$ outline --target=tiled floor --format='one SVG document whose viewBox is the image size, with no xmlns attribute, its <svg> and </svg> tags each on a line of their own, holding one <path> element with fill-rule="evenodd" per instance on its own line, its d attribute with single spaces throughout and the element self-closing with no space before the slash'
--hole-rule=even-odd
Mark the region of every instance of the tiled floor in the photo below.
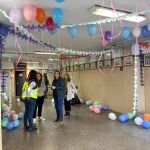
<svg viewBox="0 0 150 150">
<path fill-rule="evenodd" d="M 19 129 L 17 129 L 10 131 L 3 130 L 3 150 L 150 150 L 150 130 L 145 130 L 140 127 L 135 126 L 132 121 L 125 124 L 122 124 L 117 121 L 110 121 L 107 117 L 107 112 L 104 112 L 100 115 L 96 115 L 92 113 L 84 106 L 73 106 L 72 111 L 72 117 L 64 119 L 64 125 L 62 126 L 55 125 L 52 121 L 54 120 L 55 114 L 54 107 L 51 105 L 50 100 L 46 100 L 44 107 L 44 111 L 43 116 L 47 119 L 44 121 L 39 123 L 39 129 L 31 133 L 23 130 L 22 124 Z M 22 110 L 23 103 L 17 105 L 18 111 Z"/>
</svg>

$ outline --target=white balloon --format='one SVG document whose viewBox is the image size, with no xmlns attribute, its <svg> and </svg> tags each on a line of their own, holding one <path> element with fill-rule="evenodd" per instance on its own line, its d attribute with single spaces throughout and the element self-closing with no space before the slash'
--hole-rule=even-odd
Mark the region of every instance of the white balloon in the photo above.
<svg viewBox="0 0 150 150">
<path fill-rule="evenodd" d="M 148 30 L 150 31 L 150 23 L 148 26 Z"/>
<path fill-rule="evenodd" d="M 132 32 L 133 34 L 136 38 L 140 36 L 141 32 L 141 31 L 140 27 L 135 27 Z"/>
<path fill-rule="evenodd" d="M 13 8 L 10 12 L 10 17 L 12 21 L 12 23 L 16 25 L 16 26 L 21 22 L 22 18 L 22 14 L 20 10 L 16 8 Z"/>
<path fill-rule="evenodd" d="M 116 117 L 115 113 L 109 113 L 108 118 L 111 120 L 116 120 L 117 117 Z"/>
<path fill-rule="evenodd" d="M 134 44 L 133 46 L 132 44 L 132 54 L 135 55 L 139 55 L 139 45 L 138 44 Z"/>
<path fill-rule="evenodd" d="M 136 117 L 134 121 L 136 125 L 141 126 L 143 121 L 143 119 L 139 117 Z"/>
</svg>

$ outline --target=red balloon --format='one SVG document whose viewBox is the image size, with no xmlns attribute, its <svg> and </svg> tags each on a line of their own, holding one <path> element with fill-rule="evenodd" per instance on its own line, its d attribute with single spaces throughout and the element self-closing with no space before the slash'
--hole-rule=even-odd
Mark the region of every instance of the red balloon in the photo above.
<svg viewBox="0 0 150 150">
<path fill-rule="evenodd" d="M 56 25 L 53 20 L 52 17 L 48 17 L 50 18 L 47 18 L 46 23 L 46 27 L 49 32 L 50 32 L 56 29 Z"/>
</svg>

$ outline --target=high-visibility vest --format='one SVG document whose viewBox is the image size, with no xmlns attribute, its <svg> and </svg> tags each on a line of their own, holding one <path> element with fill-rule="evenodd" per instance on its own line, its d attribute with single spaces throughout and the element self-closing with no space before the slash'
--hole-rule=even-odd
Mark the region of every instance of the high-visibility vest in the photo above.
<svg viewBox="0 0 150 150">
<path fill-rule="evenodd" d="M 22 89 L 22 98 L 24 101 L 27 97 L 27 91 L 29 86 L 29 82 L 25 81 Z M 32 89 L 29 96 L 30 98 L 37 99 L 38 95 L 38 88 L 36 87 Z"/>
</svg>

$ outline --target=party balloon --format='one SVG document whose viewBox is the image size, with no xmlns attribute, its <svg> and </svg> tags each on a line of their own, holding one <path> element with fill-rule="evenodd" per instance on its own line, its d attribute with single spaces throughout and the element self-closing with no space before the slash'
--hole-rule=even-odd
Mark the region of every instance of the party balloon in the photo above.
<svg viewBox="0 0 150 150">
<path fill-rule="evenodd" d="M 14 128 L 13 122 L 11 122 L 7 125 L 7 129 L 10 130 Z"/>
<path fill-rule="evenodd" d="M 56 34 L 58 32 L 58 28 L 55 29 L 49 33 L 52 35 Z"/>
<path fill-rule="evenodd" d="M 89 110 L 92 111 L 94 111 L 94 106 L 92 104 L 90 107 L 89 105 Z"/>
<path fill-rule="evenodd" d="M 143 115 L 142 114 L 138 114 L 137 117 L 143 118 Z"/>
<path fill-rule="evenodd" d="M 7 112 L 3 112 L 2 117 L 4 118 L 8 116 L 10 114 Z"/>
<path fill-rule="evenodd" d="M 35 21 L 34 20 L 36 17 L 36 7 L 33 5 L 28 5 L 24 7 L 23 12 L 25 19 L 29 22 Z"/>
<path fill-rule="evenodd" d="M 146 129 L 149 129 L 150 127 L 150 122 L 146 120 L 145 119 L 142 123 L 142 127 Z"/>
<path fill-rule="evenodd" d="M 125 40 L 126 39 L 130 36 L 131 32 L 131 31 L 129 27 L 123 27 L 122 32 L 122 36 Z"/>
<path fill-rule="evenodd" d="M 46 16 L 45 11 L 41 8 L 37 8 L 36 11 L 36 21 L 41 24 L 42 23 L 46 20 Z"/>
<path fill-rule="evenodd" d="M 146 36 L 150 35 L 150 31 L 148 30 L 148 26 L 143 26 L 141 29 L 141 33 L 143 37 L 148 37 Z"/>
<path fill-rule="evenodd" d="M 134 37 L 136 37 L 136 38 L 140 36 L 141 35 L 141 31 L 140 27 L 135 27 L 132 32 Z"/>
<path fill-rule="evenodd" d="M 100 113 L 100 109 L 96 107 L 94 107 L 94 113 L 99 114 Z"/>
<path fill-rule="evenodd" d="M 89 101 L 86 101 L 86 105 L 87 107 L 91 105 Z"/>
<path fill-rule="evenodd" d="M 133 119 L 134 116 L 133 113 L 128 113 L 128 118 L 129 120 Z"/>
<path fill-rule="evenodd" d="M 8 126 L 9 122 L 8 120 L 2 120 L 2 127 L 6 128 Z"/>
<path fill-rule="evenodd" d="M 15 113 L 12 117 L 13 120 L 17 120 L 18 119 L 18 115 L 16 114 Z"/>
<path fill-rule="evenodd" d="M 143 121 L 143 119 L 139 117 L 136 117 L 134 120 L 135 124 L 139 126 L 141 126 Z"/>
<path fill-rule="evenodd" d="M 150 121 L 150 114 L 146 113 L 143 115 L 143 120 L 146 120 Z"/>
<path fill-rule="evenodd" d="M 112 39 L 112 35 L 110 31 L 106 31 L 104 36 L 106 41 L 110 41 Z"/>
<path fill-rule="evenodd" d="M 94 107 L 96 107 L 100 109 L 103 107 L 99 104 L 100 105 L 94 105 Z"/>
<path fill-rule="evenodd" d="M 23 114 L 24 113 L 20 112 L 18 114 L 18 119 L 22 119 L 23 118 Z"/>
<path fill-rule="evenodd" d="M 8 112 L 9 114 L 10 110 L 10 107 L 7 107 L 3 109 L 4 112 Z"/>
<path fill-rule="evenodd" d="M 96 106 L 94 105 L 99 105 L 99 101 L 94 101 L 93 105 Z"/>
<path fill-rule="evenodd" d="M 76 26 L 71 26 L 73 27 L 68 27 L 68 32 L 71 37 L 75 37 L 77 33 L 77 29 Z"/>
<path fill-rule="evenodd" d="M 64 18 L 64 16 L 63 11 L 59 8 L 54 8 L 52 12 L 52 17 L 54 22 L 58 25 L 60 25 L 62 22 Z"/>
<path fill-rule="evenodd" d="M 128 119 L 128 115 L 126 114 L 121 114 L 119 117 L 119 121 L 123 123 L 127 121 Z"/>
<path fill-rule="evenodd" d="M 88 33 L 90 37 L 91 35 L 91 37 L 95 35 L 97 31 L 96 25 L 94 24 L 89 24 L 88 27 Z"/>
<path fill-rule="evenodd" d="M 89 102 L 92 106 L 93 102 L 92 99 L 91 101 L 90 99 Z"/>
<path fill-rule="evenodd" d="M 15 120 L 14 122 L 13 120 L 13 127 L 15 128 L 19 127 L 20 123 L 20 121 L 19 120 Z"/>
<path fill-rule="evenodd" d="M 59 3 L 66 1 L 64 0 L 54 0 Z"/>
<path fill-rule="evenodd" d="M 131 50 L 132 48 L 132 54 L 135 55 L 139 55 L 139 44 L 133 44 Z"/>
<path fill-rule="evenodd" d="M 22 18 L 22 14 L 20 10 L 16 8 L 13 8 L 10 12 L 10 17 L 12 21 L 12 23 L 16 26 L 21 22 Z"/>
<path fill-rule="evenodd" d="M 116 120 L 116 116 L 115 113 L 109 113 L 108 118 L 111 120 Z"/>
<path fill-rule="evenodd" d="M 16 113 L 13 109 L 11 112 L 10 110 L 10 113 L 11 117 Z"/>
<path fill-rule="evenodd" d="M 104 105 L 103 104 L 102 109 L 106 111 L 109 110 L 109 106 L 108 105 Z"/>
<path fill-rule="evenodd" d="M 4 24 L 0 23 L 0 35 L 6 37 L 8 33 L 8 26 Z"/>
<path fill-rule="evenodd" d="M 53 20 L 52 17 L 48 17 L 50 18 L 47 18 L 46 23 L 46 27 L 49 32 L 50 32 L 56 29 L 56 25 Z"/>
<path fill-rule="evenodd" d="M 125 39 L 129 41 L 133 39 L 133 35 L 131 34 Z"/>
</svg>

